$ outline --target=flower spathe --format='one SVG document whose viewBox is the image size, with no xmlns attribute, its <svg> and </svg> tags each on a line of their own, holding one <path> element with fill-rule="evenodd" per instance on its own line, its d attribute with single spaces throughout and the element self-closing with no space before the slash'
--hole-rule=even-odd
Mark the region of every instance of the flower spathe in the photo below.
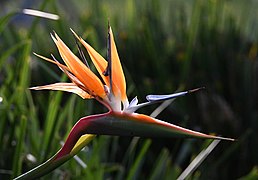
<svg viewBox="0 0 258 180">
<path fill-rule="evenodd" d="M 91 71 L 91 69 L 76 56 L 72 52 L 59 37 L 55 32 L 51 36 L 58 49 L 60 55 L 65 64 L 62 64 L 53 57 L 53 60 L 36 54 L 35 55 L 43 59 L 55 64 L 68 76 L 71 81 L 70 83 L 62 82 L 30 88 L 36 90 L 59 90 L 74 93 L 85 99 L 94 98 L 108 108 L 108 112 L 103 114 L 93 115 L 81 118 L 74 126 L 70 132 L 64 145 L 57 154 L 53 156 L 50 160 L 46 162 L 18 178 L 31 177 L 35 178 L 43 175 L 55 168 L 69 159 L 79 152 L 95 135 L 107 135 L 130 136 L 153 137 L 172 137 L 176 136 L 232 140 L 234 139 L 204 134 L 162 121 L 146 115 L 136 113 L 135 111 L 140 108 L 149 105 L 182 96 L 197 91 L 202 88 L 195 89 L 167 95 L 150 95 L 146 96 L 147 102 L 138 104 L 138 100 L 136 96 L 129 104 L 126 92 L 126 81 L 120 61 L 111 27 L 108 28 L 108 47 L 107 60 L 103 57 L 72 30 L 71 31 L 78 41 L 84 46 L 99 74 L 101 79 Z"/>
</svg>

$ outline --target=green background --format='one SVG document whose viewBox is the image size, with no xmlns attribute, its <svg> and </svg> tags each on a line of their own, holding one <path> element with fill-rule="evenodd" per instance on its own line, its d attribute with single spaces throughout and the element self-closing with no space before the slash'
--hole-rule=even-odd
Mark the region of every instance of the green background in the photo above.
<svg viewBox="0 0 258 180">
<path fill-rule="evenodd" d="M 43 61 L 33 55 L 33 51 L 49 58 L 51 53 L 60 59 L 56 48 L 49 35 L 54 30 L 74 52 L 78 54 L 75 41 L 69 28 L 73 29 L 95 48 L 99 52 L 106 58 L 107 30 L 108 20 L 112 27 L 127 81 L 127 93 L 130 100 L 137 95 L 140 102 L 144 102 L 147 94 L 165 94 L 205 86 L 206 90 L 184 97 L 179 98 L 158 116 L 159 119 L 198 131 L 236 138 L 237 142 L 221 142 L 189 179 L 230 179 L 243 178 L 247 179 L 258 178 L 257 166 L 258 162 L 258 58 L 258 2 L 253 0 L 209 0 L 139 1 L 135 0 L 115 1 L 74 0 L 70 1 L 47 0 L 43 1 L 0 1 L 0 145 L 0 179 L 9 179 L 29 170 L 49 158 L 61 147 L 60 142 L 64 140 L 72 126 L 80 117 L 107 111 L 94 100 L 83 100 L 79 97 L 68 93 L 41 91 L 29 91 L 29 87 L 67 80 L 56 66 Z M 144 138 L 99 136 L 77 156 L 87 165 L 87 169 L 73 159 L 42 179 L 176 179 L 200 151 L 207 147 L 209 140 L 192 139 Z M 24 15 L 20 11 L 24 8 L 30 8 L 58 14 L 61 18 L 57 21 Z M 141 109 L 140 113 L 149 114 L 158 107 L 154 106 Z"/>
</svg>

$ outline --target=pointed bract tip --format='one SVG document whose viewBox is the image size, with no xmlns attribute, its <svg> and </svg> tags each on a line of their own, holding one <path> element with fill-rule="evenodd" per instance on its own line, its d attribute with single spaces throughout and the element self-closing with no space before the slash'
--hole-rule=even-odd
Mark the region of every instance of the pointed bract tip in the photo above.
<svg viewBox="0 0 258 180">
<path fill-rule="evenodd" d="M 200 88 L 191 89 L 193 90 L 188 90 L 188 93 L 193 93 L 198 91 L 203 90 L 206 88 L 204 87 L 198 87 Z"/>
<path fill-rule="evenodd" d="M 41 55 L 34 52 L 33 53 L 34 55 L 42 59 L 46 58 Z"/>
<path fill-rule="evenodd" d="M 37 87 L 31 87 L 27 89 L 33 90 L 37 90 Z"/>
<path fill-rule="evenodd" d="M 53 41 L 56 42 L 57 40 L 56 36 L 58 35 L 55 33 L 55 32 L 54 30 L 51 34 L 50 32 L 50 35 Z"/>
<path fill-rule="evenodd" d="M 236 139 L 230 138 L 228 138 L 217 136 L 216 139 L 221 140 L 232 141 L 236 141 Z"/>
<path fill-rule="evenodd" d="M 71 27 L 70 30 L 75 37 L 79 40 L 80 40 L 80 38 Z"/>
<path fill-rule="evenodd" d="M 113 33 L 112 30 L 110 23 L 110 21 L 108 21 L 108 33 L 111 34 Z"/>
<path fill-rule="evenodd" d="M 108 17 L 108 31 L 111 27 L 110 26 L 110 19 Z"/>
</svg>

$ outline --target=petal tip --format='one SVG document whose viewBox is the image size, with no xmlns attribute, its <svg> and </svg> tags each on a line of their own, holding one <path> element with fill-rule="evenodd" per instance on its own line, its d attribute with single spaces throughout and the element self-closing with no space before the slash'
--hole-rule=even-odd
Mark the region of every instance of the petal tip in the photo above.
<svg viewBox="0 0 258 180">
<path fill-rule="evenodd" d="M 56 44 L 58 42 L 56 41 L 62 40 L 60 38 L 54 30 L 51 34 L 50 32 L 50 35 L 52 39 Z"/>
<path fill-rule="evenodd" d="M 70 30 L 74 36 L 75 37 L 79 40 L 81 39 L 71 27 Z"/>
</svg>

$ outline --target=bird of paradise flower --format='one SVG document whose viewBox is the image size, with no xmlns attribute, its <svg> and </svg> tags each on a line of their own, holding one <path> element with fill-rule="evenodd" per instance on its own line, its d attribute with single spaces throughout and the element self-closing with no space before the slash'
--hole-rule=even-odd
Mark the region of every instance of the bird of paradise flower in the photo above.
<svg viewBox="0 0 258 180">
<path fill-rule="evenodd" d="M 107 61 L 86 42 L 71 29 L 74 36 L 86 49 L 101 78 L 101 79 L 91 71 L 87 62 L 84 63 L 75 55 L 71 51 L 59 37 L 56 33 L 50 34 L 59 51 L 61 57 L 66 65 L 60 63 L 56 58 L 50 59 L 42 56 L 35 53 L 35 55 L 45 60 L 55 64 L 69 77 L 72 83 L 67 83 L 61 82 L 48 85 L 30 88 L 36 90 L 60 90 L 74 93 L 85 99 L 93 98 L 109 109 L 106 113 L 84 117 L 79 120 L 72 128 L 63 146 L 54 156 L 44 163 L 22 175 L 15 179 L 31 179 L 43 176 L 52 170 L 56 168 L 74 156 L 90 141 L 97 135 L 139 136 L 144 137 L 173 137 L 177 136 L 182 137 L 205 138 L 213 139 L 228 140 L 233 141 L 234 139 L 210 135 L 198 132 L 159 120 L 143 114 L 135 113 L 139 108 L 156 103 L 175 98 L 197 91 L 202 88 L 165 95 L 150 95 L 146 96 L 147 102 L 143 103 L 138 103 L 137 96 L 129 103 L 126 93 L 126 83 L 125 78 L 115 43 L 111 27 L 109 25 L 108 34 Z M 82 51 L 78 50 L 84 60 L 85 59 Z"/>
</svg>

